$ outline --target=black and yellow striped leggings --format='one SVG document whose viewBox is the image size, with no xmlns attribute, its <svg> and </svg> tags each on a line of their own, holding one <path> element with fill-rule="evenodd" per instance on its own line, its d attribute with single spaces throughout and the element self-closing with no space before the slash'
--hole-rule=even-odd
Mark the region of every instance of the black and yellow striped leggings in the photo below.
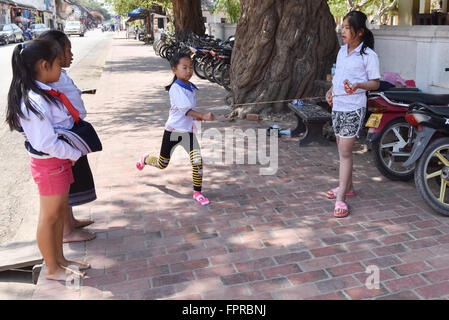
<svg viewBox="0 0 449 320">
<path fill-rule="evenodd" d="M 160 155 L 156 162 L 151 164 L 160 169 L 165 169 L 169 164 L 171 156 L 175 148 L 180 144 L 189 154 L 193 172 L 193 187 L 194 191 L 201 191 L 202 186 L 203 170 L 202 159 L 200 151 L 200 147 L 196 137 L 193 133 L 185 132 L 171 132 L 166 130 L 165 129 L 161 147 Z"/>
</svg>

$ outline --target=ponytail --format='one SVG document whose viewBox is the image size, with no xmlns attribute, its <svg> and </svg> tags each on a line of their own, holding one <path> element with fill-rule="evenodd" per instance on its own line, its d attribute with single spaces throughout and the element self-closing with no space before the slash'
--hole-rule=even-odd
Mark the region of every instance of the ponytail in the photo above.
<svg viewBox="0 0 449 320">
<path fill-rule="evenodd" d="M 166 91 L 169 91 L 174 82 L 177 80 L 177 76 L 175 74 L 174 77 L 171 83 L 167 86 L 165 88 Z"/>
<path fill-rule="evenodd" d="M 363 30 L 362 40 L 363 44 L 360 53 L 362 54 L 366 54 L 365 50 L 367 47 L 374 50 L 374 36 L 372 32 L 368 29 L 366 25 L 367 17 L 363 12 L 359 11 L 351 11 L 345 15 L 344 20 L 348 19 L 349 26 L 353 29 L 355 33 L 360 32 L 358 31 Z"/>
<path fill-rule="evenodd" d="M 366 54 L 365 50 L 367 47 L 373 50 L 374 50 L 374 36 L 372 32 L 372 31 L 365 27 L 364 30 L 362 38 L 363 43 L 361 51 L 361 54 Z"/>
<path fill-rule="evenodd" d="M 8 94 L 8 99 L 6 115 L 6 120 L 11 130 L 21 130 L 19 118 L 26 119 L 21 107 L 22 99 L 28 112 L 32 112 L 42 120 L 42 115 L 32 104 L 29 98 L 29 92 L 33 91 L 40 95 L 49 102 L 55 102 L 55 98 L 48 94 L 36 84 L 36 66 L 39 61 L 44 60 L 52 64 L 61 51 L 58 45 L 46 40 L 34 40 L 18 45 L 14 48 L 12 56 L 12 70 L 13 76 Z"/>
</svg>

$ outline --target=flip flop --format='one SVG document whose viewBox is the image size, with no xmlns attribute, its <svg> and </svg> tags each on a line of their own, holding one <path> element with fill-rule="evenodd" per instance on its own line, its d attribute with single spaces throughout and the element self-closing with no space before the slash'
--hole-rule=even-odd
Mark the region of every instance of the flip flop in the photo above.
<svg viewBox="0 0 449 320">
<path fill-rule="evenodd" d="M 334 217 L 338 218 L 342 218 L 348 216 L 349 214 L 349 212 L 348 207 L 346 203 L 342 201 L 336 201 L 334 211 Z M 343 209 L 339 212 L 337 212 L 337 209 Z"/>
<path fill-rule="evenodd" d="M 339 187 L 336 187 L 336 188 L 329 190 L 326 194 L 327 198 L 330 199 L 336 199 L 336 194 L 337 196 Z M 355 196 L 356 195 L 355 191 L 351 191 L 353 192 L 348 192 L 344 195 L 347 197 Z"/>
</svg>

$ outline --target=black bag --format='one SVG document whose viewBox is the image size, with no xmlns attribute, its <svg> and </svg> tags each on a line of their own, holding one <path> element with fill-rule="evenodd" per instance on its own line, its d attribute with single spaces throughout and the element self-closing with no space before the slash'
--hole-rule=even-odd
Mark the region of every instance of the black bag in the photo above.
<svg viewBox="0 0 449 320">
<path fill-rule="evenodd" d="M 95 130 L 92 125 L 88 122 L 80 119 L 78 123 L 75 123 L 73 127 L 69 130 L 65 129 L 54 129 L 59 136 L 59 138 L 64 140 L 77 149 L 81 151 L 82 155 L 85 155 L 89 153 L 100 151 L 102 150 L 102 145 L 100 140 Z"/>
</svg>

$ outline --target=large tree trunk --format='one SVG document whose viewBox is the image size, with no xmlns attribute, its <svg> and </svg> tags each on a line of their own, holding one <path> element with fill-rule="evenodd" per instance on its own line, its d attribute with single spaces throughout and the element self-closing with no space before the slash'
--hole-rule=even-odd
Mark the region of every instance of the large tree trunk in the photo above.
<svg viewBox="0 0 449 320">
<path fill-rule="evenodd" d="M 335 60 L 339 47 L 335 29 L 336 25 L 328 7 L 326 0 L 241 0 L 241 10 L 242 14 L 237 27 L 231 67 L 231 86 L 234 104 L 262 101 L 272 101 L 310 96 L 317 92 L 314 80 L 325 78 Z M 233 115 L 243 117 L 246 113 L 279 112 L 286 107 L 285 103 L 246 106 L 235 109 Z"/>
<path fill-rule="evenodd" d="M 205 28 L 203 20 L 201 4 L 201 0 L 172 0 L 174 16 L 174 22 L 176 34 L 183 35 L 190 32 L 193 32 L 198 35 L 205 35 Z"/>
</svg>

